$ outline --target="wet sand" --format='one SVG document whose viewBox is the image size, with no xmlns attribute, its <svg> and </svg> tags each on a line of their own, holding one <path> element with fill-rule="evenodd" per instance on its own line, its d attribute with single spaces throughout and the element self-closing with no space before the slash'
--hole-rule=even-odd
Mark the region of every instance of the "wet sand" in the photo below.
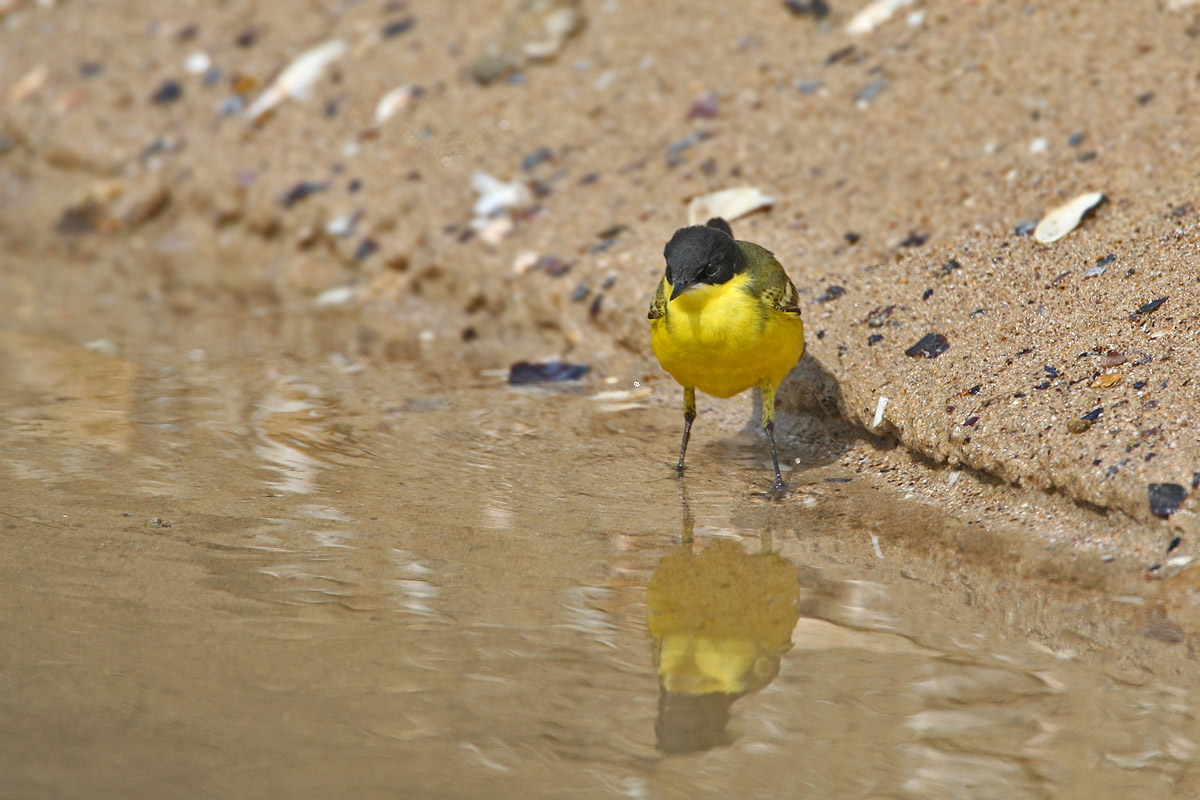
<svg viewBox="0 0 1200 800">
<path fill-rule="evenodd" d="M 1152 524 L 1142 535 L 1160 546 L 1196 524 L 1188 501 L 1163 525 L 1151 514 L 1148 485 L 1174 483 L 1189 492 L 1200 454 L 1189 416 L 1195 224 L 1188 166 L 1196 161 L 1190 53 L 1192 12 L 1145 4 L 1021 6 L 987 2 L 906 6 L 868 35 L 846 33 L 853 8 L 838 6 L 821 21 L 774 3 L 748 8 L 589 3 L 581 7 L 587 25 L 551 60 L 481 88 L 467 74 L 513 12 L 511 3 L 454 4 L 393 3 L 293 14 L 271 4 L 160 15 L 136 3 L 99 8 L 15 3 L 4 19 L 9 45 L 0 80 L 7 88 L 1 203 L 6 252 L 89 265 L 66 276 L 7 271 L 3 279 L 17 325 L 81 339 L 104 334 L 122 350 L 149 333 L 133 319 L 96 335 L 86 330 L 89 306 L 164 307 L 202 321 L 230 302 L 258 306 L 348 303 L 364 320 L 360 347 L 378 358 L 411 356 L 423 335 L 459 345 L 464 357 L 505 365 L 521 357 L 566 356 L 613 375 L 661 380 L 649 357 L 642 317 L 668 239 L 690 197 L 735 185 L 755 185 L 776 199 L 772 209 L 735 223 L 736 233 L 775 250 L 804 292 L 812 358 L 836 385 L 836 409 L 851 422 L 870 427 L 882 396 L 889 402 L 878 430 L 924 456 L 1054 492 Z M 315 82 L 310 99 L 288 101 L 252 126 L 244 112 L 279 71 L 308 48 L 336 38 L 348 48 Z M 471 174 L 478 169 L 531 191 L 507 235 L 471 232 Z M 1013 229 L 1074 196 L 1095 189 L 1109 198 L 1073 235 L 1042 246 Z M 392 118 L 373 129 L 374 105 L 392 88 L 420 89 Z M 904 352 L 931 331 L 946 336 L 951 349 L 932 362 Z M 812 383 L 794 388 L 790 407 L 803 407 L 820 389 Z M 187 58 L 206 58 L 207 72 L 188 75 Z M 1164 297 L 1161 308 L 1130 318 L 1145 303 Z M 1111 254 L 1099 277 L 1083 274 Z M 822 303 L 831 285 L 846 293 Z"/>
<path fill-rule="evenodd" d="M 1023 527 L 985 526 L 901 497 L 882 471 L 856 466 L 880 457 L 869 440 L 815 421 L 789 431 L 787 449 L 807 444 L 788 502 L 754 496 L 768 481 L 759 437 L 744 432 L 697 440 L 695 470 L 681 481 L 646 451 L 669 453 L 677 435 L 673 410 L 639 404 L 619 409 L 592 389 L 510 390 L 498 376 L 448 372 L 435 362 L 365 370 L 297 362 L 293 356 L 140 364 L 23 337 L 5 340 L 0 365 L 23 378 L 3 399 L 5 471 L 0 568 L 3 607 L 0 757 L 5 795 L 81 797 L 350 793 L 360 797 L 552 797 L 567 792 L 789 796 L 800 783 L 840 796 L 957 796 L 982 784 L 1007 796 L 1169 797 L 1187 793 L 1195 782 L 1192 653 L 1195 623 L 1187 586 L 1165 591 L 1132 568 L 1063 546 L 1021 545 Z"/>
</svg>

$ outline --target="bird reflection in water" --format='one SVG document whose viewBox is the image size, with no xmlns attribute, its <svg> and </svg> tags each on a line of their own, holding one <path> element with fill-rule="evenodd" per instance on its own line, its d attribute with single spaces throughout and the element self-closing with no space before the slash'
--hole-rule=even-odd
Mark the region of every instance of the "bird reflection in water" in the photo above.
<svg viewBox="0 0 1200 800">
<path fill-rule="evenodd" d="M 763 689 L 778 675 L 781 659 L 791 646 L 791 633 L 799 617 L 801 590 L 794 564 L 771 551 L 765 538 L 763 552 L 751 555 L 735 540 L 711 539 L 703 549 L 697 549 L 691 535 L 693 524 L 685 493 L 683 543 L 662 558 L 647 587 L 647 614 L 660 690 L 656 729 L 658 750 L 668 753 L 692 753 L 727 744 L 731 739 L 726 730 L 732 704 L 742 696 Z"/>
</svg>

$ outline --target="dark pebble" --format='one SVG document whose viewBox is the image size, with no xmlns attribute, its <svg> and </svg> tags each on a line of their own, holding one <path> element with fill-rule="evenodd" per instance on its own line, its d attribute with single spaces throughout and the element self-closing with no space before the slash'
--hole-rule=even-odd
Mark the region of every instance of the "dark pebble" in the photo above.
<svg viewBox="0 0 1200 800">
<path fill-rule="evenodd" d="M 823 19 L 830 13 L 830 9 L 825 0 L 784 0 L 783 6 L 794 15 L 799 16 L 810 15 L 817 19 Z"/>
<path fill-rule="evenodd" d="M 1146 385 L 1146 381 L 1138 381 L 1133 384 L 1133 388 L 1136 390 L 1142 390 Z"/>
<path fill-rule="evenodd" d="M 590 248 L 590 252 L 594 254 L 602 253 L 616 245 L 619 241 L 619 236 L 612 236 L 602 241 Z"/>
<path fill-rule="evenodd" d="M 967 394 L 976 395 L 981 391 L 981 385 L 974 385 L 967 390 Z"/>
<path fill-rule="evenodd" d="M 701 130 L 697 130 L 678 140 L 673 143 L 668 147 L 666 157 L 668 166 L 675 166 L 681 162 L 683 153 L 688 149 L 710 137 L 708 131 Z"/>
<path fill-rule="evenodd" d="M 560 277 L 565 274 L 570 270 L 572 263 L 566 262 L 556 256 L 548 255 L 542 257 L 539 265 L 543 272 L 552 277 Z"/>
<path fill-rule="evenodd" d="M 968 427 L 974 427 L 977 423 L 980 417 L 976 416 L 970 416 L 965 420 L 963 424 Z"/>
<path fill-rule="evenodd" d="M 878 78 L 865 86 L 856 93 L 854 100 L 855 104 L 868 104 L 875 100 L 887 85 L 886 79 Z"/>
<path fill-rule="evenodd" d="M 816 302 L 827 302 L 838 298 L 844 295 L 846 290 L 842 286 L 836 285 L 830 285 L 824 293 L 816 298 Z"/>
<path fill-rule="evenodd" d="M 1083 419 L 1091 422 L 1095 422 L 1103 412 L 1103 407 L 1098 407 L 1080 417 Z"/>
<path fill-rule="evenodd" d="M 1043 390 L 1047 389 L 1051 384 L 1047 381 L 1036 385 L 1034 387 L 1035 390 Z"/>
<path fill-rule="evenodd" d="M 598 316 L 601 310 L 604 297 L 604 294 L 601 293 L 596 295 L 589 307 L 589 316 L 594 318 L 594 317 Z"/>
<path fill-rule="evenodd" d="M 409 17 L 388 24 L 383 28 L 382 33 L 384 38 L 393 38 L 409 31 L 415 27 L 417 20 L 413 17 Z"/>
<path fill-rule="evenodd" d="M 554 361 L 542 363 L 523 362 L 514 363 L 510 368 L 508 379 L 509 385 L 523 385 L 535 383 L 580 380 L 590 369 L 587 365 L 577 365 L 559 361 Z"/>
<path fill-rule="evenodd" d="M 302 181 L 280 196 L 280 203 L 286 208 L 290 208 L 314 194 L 325 191 L 329 189 L 329 183 Z"/>
<path fill-rule="evenodd" d="M 813 79 L 809 79 L 805 80 L 799 80 L 794 83 L 794 87 L 802 94 L 811 94 L 820 89 L 822 85 L 821 81 Z"/>
<path fill-rule="evenodd" d="M 1154 99 L 1155 95 L 1154 91 L 1148 91 L 1136 97 L 1138 104 L 1143 106 L 1146 105 Z"/>
<path fill-rule="evenodd" d="M 929 234 L 923 234 L 912 231 L 900 244 L 900 246 L 909 248 L 918 247 L 926 243 L 929 238 Z"/>
<path fill-rule="evenodd" d="M 709 91 L 701 94 L 694 100 L 689 108 L 686 118 L 690 121 L 696 119 L 708 119 L 715 118 L 718 114 L 719 109 L 718 102 L 718 98 L 715 92 Z"/>
<path fill-rule="evenodd" d="M 941 266 L 941 271 L 943 275 L 950 275 L 952 272 L 961 268 L 961 264 L 955 259 L 951 259 Z"/>
<path fill-rule="evenodd" d="M 1082 132 L 1078 132 L 1069 136 L 1067 141 L 1069 146 L 1074 147 L 1078 147 L 1083 141 L 1086 135 Z"/>
<path fill-rule="evenodd" d="M 363 187 L 363 183 L 360 179 L 354 178 L 349 181 L 347 185 L 347 191 L 352 194 L 359 192 Z"/>
<path fill-rule="evenodd" d="M 904 352 L 909 357 L 921 357 L 931 359 L 936 358 L 948 350 L 950 345 L 945 336 L 937 333 L 930 333 L 923 337 L 914 345 Z"/>
<path fill-rule="evenodd" d="M 585 299 L 590 293 L 590 289 L 585 283 L 579 283 L 572 291 L 569 299 L 573 302 L 579 302 Z"/>
<path fill-rule="evenodd" d="M 1115 261 L 1116 257 L 1114 253 L 1110 253 L 1099 259 L 1096 262 L 1096 266 L 1101 267 L 1105 267 Z"/>
<path fill-rule="evenodd" d="M 1040 221 L 1040 219 L 1026 219 L 1018 222 L 1018 223 L 1014 230 L 1014 234 L 1018 236 L 1026 236 L 1032 234 Z"/>
<path fill-rule="evenodd" d="M 1176 535 L 1169 544 L 1166 552 L 1169 553 L 1178 548 L 1182 542 L 1182 538 Z"/>
<path fill-rule="evenodd" d="M 1151 513 L 1161 518 L 1167 518 L 1176 511 L 1187 497 L 1187 492 L 1181 485 L 1172 483 L 1157 484 L 1152 482 L 1148 488 L 1148 496 Z"/>
<path fill-rule="evenodd" d="M 360 242 L 355 251 L 354 258 L 359 261 L 365 260 L 378 251 L 379 247 L 378 243 L 374 240 L 370 238 L 365 238 Z"/>
<path fill-rule="evenodd" d="M 172 80 L 166 80 L 157 88 L 151 96 L 151 103 L 158 105 L 164 105 L 176 102 L 182 97 L 183 91 L 183 87 L 178 81 Z"/>
<path fill-rule="evenodd" d="M 852 43 L 836 50 L 826 57 L 824 64 L 827 66 L 831 66 L 837 63 L 851 58 L 856 52 L 856 48 Z"/>
<path fill-rule="evenodd" d="M 970 318 L 978 318 L 986 314 L 986 310 L 981 308 L 970 313 Z"/>
<path fill-rule="evenodd" d="M 843 234 L 843 239 L 847 244 L 852 246 L 858 243 L 862 239 L 861 234 L 854 232 L 847 232 Z"/>
<path fill-rule="evenodd" d="M 1043 369 L 1047 376 L 1052 379 L 1058 378 L 1060 374 L 1058 370 L 1052 366 L 1048 365 L 1043 367 Z"/>
<path fill-rule="evenodd" d="M 1191 486 L 1193 490 L 1200 488 L 1200 472 L 1194 472 L 1192 478 L 1192 482 Z"/>
<path fill-rule="evenodd" d="M 100 75 L 104 70 L 104 66 L 102 63 L 93 61 L 86 61 L 79 64 L 78 68 L 81 75 L 86 78 L 90 78 Z"/>
<path fill-rule="evenodd" d="M 544 162 L 550 160 L 553 156 L 552 151 L 546 147 L 541 147 L 528 154 L 523 158 L 521 166 L 524 171 L 531 171 Z"/>
<path fill-rule="evenodd" d="M 1129 316 L 1130 321 L 1136 319 L 1138 316 L 1152 313 L 1165 303 L 1169 297 L 1165 296 L 1146 303 L 1140 307 Z"/>
<path fill-rule="evenodd" d="M 93 203 L 86 203 L 70 207 L 64 210 L 55 224 L 55 231 L 60 234 L 69 236 L 92 233 L 95 229 L 97 210 Z"/>
<path fill-rule="evenodd" d="M 867 343 L 869 346 L 873 346 L 876 343 L 884 339 L 883 335 L 879 334 L 873 334 L 868 337 Z"/>
<path fill-rule="evenodd" d="M 237 46 L 245 48 L 251 47 L 256 44 L 261 35 L 261 31 L 253 26 L 242 31 L 235 37 L 234 41 Z"/>
</svg>

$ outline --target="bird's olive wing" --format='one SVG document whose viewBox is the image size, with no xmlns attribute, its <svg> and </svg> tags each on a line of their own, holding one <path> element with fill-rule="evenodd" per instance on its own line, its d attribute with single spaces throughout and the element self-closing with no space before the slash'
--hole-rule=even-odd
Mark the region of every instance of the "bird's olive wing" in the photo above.
<svg viewBox="0 0 1200 800">
<path fill-rule="evenodd" d="M 788 315 L 799 317 L 801 313 L 798 303 L 798 292 L 792 283 L 780 269 L 780 280 L 772 281 L 763 291 L 763 300 L 774 309 Z"/>
<path fill-rule="evenodd" d="M 664 278 L 660 283 L 657 289 L 647 315 L 647 320 L 653 320 L 661 318 L 666 315 L 667 305 L 666 279 Z"/>
</svg>

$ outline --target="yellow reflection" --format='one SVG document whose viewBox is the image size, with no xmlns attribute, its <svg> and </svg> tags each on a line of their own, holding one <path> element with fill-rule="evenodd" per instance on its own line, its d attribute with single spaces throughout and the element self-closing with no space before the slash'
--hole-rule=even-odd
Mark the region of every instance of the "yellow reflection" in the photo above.
<svg viewBox="0 0 1200 800">
<path fill-rule="evenodd" d="M 791 648 L 791 632 L 799 617 L 801 590 L 794 565 L 774 553 L 748 554 L 736 541 L 716 539 L 697 552 L 685 529 L 685 543 L 663 557 L 647 588 L 648 627 L 653 640 L 653 653 L 660 684 L 659 712 L 656 729 L 660 751 L 685 754 L 727 743 L 726 725 L 730 707 L 738 698 L 767 686 L 778 674 L 781 658 Z"/>
</svg>

